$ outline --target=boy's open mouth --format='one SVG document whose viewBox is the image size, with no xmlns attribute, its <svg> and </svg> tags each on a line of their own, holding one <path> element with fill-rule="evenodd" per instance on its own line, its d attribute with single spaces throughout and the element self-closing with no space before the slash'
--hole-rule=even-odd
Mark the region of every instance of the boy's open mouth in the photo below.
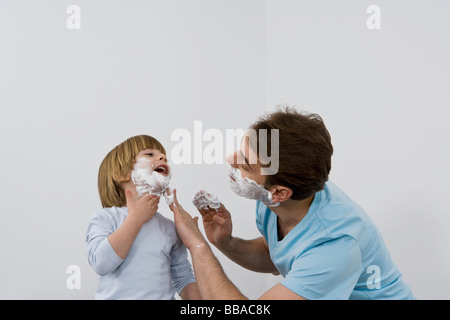
<svg viewBox="0 0 450 320">
<path fill-rule="evenodd" d="M 168 176 L 169 172 L 169 167 L 167 165 L 164 164 L 160 165 L 153 170 L 159 173 L 164 176 Z"/>
</svg>

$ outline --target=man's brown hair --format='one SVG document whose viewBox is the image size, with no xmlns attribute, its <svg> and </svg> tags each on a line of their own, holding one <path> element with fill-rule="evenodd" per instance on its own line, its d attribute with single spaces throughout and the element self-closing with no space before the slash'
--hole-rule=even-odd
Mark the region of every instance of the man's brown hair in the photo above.
<svg viewBox="0 0 450 320">
<path fill-rule="evenodd" d="M 146 149 L 156 149 L 165 154 L 167 153 L 161 143 L 153 137 L 146 135 L 137 135 L 126 140 L 111 150 L 106 156 L 99 167 L 98 178 L 98 188 L 101 201 L 103 207 L 120 207 L 126 205 L 126 200 L 125 191 L 122 189 L 121 184 L 132 170 L 135 163 L 135 159 L 139 152 Z"/>
<path fill-rule="evenodd" d="M 328 178 L 331 167 L 331 157 L 333 153 L 333 148 L 331 142 L 331 137 L 321 117 L 317 114 L 303 112 L 299 112 L 293 108 L 289 107 L 281 107 L 277 111 L 261 117 L 249 128 L 256 130 L 258 134 L 260 129 L 266 129 L 268 133 L 273 129 L 279 129 L 279 168 L 276 174 L 266 176 L 265 187 L 268 188 L 274 185 L 284 186 L 292 189 L 293 193 L 290 199 L 297 200 L 302 200 L 323 189 Z M 270 135 L 268 135 L 266 143 L 271 147 Z M 271 148 L 267 148 L 269 153 Z"/>
</svg>

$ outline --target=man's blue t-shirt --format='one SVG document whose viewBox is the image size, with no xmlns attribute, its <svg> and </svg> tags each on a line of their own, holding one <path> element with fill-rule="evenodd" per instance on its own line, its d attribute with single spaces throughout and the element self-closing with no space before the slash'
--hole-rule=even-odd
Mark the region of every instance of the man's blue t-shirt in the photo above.
<svg viewBox="0 0 450 320">
<path fill-rule="evenodd" d="M 415 299 L 409 287 L 403 280 L 400 272 L 392 260 L 380 233 L 373 222 L 361 207 L 351 199 L 333 183 L 328 180 L 323 191 L 317 192 L 307 214 L 282 240 L 278 241 L 277 215 L 261 202 L 257 200 L 256 217 L 257 227 L 266 240 L 268 245 L 272 261 L 284 278 L 280 283 L 290 290 L 307 299 Z"/>
</svg>

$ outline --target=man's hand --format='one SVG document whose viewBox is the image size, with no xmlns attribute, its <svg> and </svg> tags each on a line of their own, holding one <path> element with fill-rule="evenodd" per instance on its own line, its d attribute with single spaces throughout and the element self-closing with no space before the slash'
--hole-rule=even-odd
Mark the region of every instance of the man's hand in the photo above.
<svg viewBox="0 0 450 320">
<path fill-rule="evenodd" d="M 169 207 L 174 214 L 174 219 L 177 231 L 179 235 L 187 249 L 191 250 L 196 247 L 202 247 L 208 244 L 198 228 L 198 217 L 192 218 L 190 214 L 184 210 L 178 202 L 175 188 L 173 191 L 174 199 L 173 203 Z"/>
<path fill-rule="evenodd" d="M 128 213 L 129 217 L 138 221 L 141 225 L 150 220 L 154 216 L 157 211 L 160 198 L 159 196 L 148 194 L 137 200 L 134 199 L 131 191 L 126 189 L 125 193 L 127 202 Z"/>
<path fill-rule="evenodd" d="M 220 207 L 217 212 L 215 209 L 207 208 L 209 209 L 200 209 L 199 211 L 202 216 L 202 218 L 206 235 L 209 241 L 217 247 L 219 248 L 224 247 L 229 243 L 232 237 L 232 223 L 231 216 L 228 210 L 227 210 L 222 203 Z"/>
<path fill-rule="evenodd" d="M 180 205 L 177 200 L 176 190 L 173 190 L 174 198 L 173 204 L 168 207 L 173 211 L 175 223 L 178 233 L 184 244 L 189 250 L 191 254 L 194 272 L 202 299 L 234 300 L 245 298 L 235 286 L 229 280 L 226 276 L 221 266 L 204 237 L 198 228 L 198 217 L 192 218 Z"/>
</svg>

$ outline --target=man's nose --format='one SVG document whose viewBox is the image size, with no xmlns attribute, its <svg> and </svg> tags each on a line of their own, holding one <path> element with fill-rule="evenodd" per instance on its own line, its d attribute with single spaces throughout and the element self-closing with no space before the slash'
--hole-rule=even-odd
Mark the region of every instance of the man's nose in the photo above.
<svg viewBox="0 0 450 320">
<path fill-rule="evenodd" d="M 237 152 L 233 152 L 235 153 L 229 154 L 226 158 L 226 162 L 232 166 L 232 167 L 237 168 Z"/>
</svg>

